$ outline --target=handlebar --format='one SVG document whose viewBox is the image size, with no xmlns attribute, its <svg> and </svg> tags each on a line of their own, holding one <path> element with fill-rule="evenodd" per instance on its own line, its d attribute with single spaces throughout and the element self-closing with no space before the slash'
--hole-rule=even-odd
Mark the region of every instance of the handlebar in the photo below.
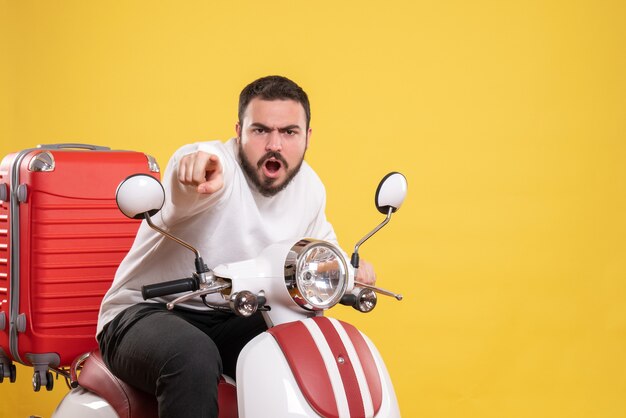
<svg viewBox="0 0 626 418">
<path fill-rule="evenodd" d="M 190 277 L 190 278 L 179 279 L 165 282 L 142 286 L 141 294 L 144 300 L 152 298 L 184 292 L 191 291 L 195 291 L 199 289 L 199 282 L 197 278 Z"/>
</svg>

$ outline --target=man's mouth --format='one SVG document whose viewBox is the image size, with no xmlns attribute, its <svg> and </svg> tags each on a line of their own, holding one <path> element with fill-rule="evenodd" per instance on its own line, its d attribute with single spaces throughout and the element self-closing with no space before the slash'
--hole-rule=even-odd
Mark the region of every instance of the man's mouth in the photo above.
<svg viewBox="0 0 626 418">
<path fill-rule="evenodd" d="M 270 173 L 274 173 L 276 172 L 281 168 L 281 164 L 279 161 L 273 160 L 269 160 L 265 162 L 265 166 L 268 172 L 269 171 Z"/>
<path fill-rule="evenodd" d="M 279 177 L 282 168 L 287 169 L 288 165 L 282 156 L 278 153 L 268 153 L 261 159 L 261 163 L 259 164 L 259 168 L 262 168 L 263 173 L 266 177 L 274 179 Z"/>
<path fill-rule="evenodd" d="M 269 159 L 264 162 L 263 167 L 263 171 L 266 177 L 271 178 L 275 178 L 279 176 L 280 170 L 283 164 L 279 161 L 274 159 Z"/>
</svg>

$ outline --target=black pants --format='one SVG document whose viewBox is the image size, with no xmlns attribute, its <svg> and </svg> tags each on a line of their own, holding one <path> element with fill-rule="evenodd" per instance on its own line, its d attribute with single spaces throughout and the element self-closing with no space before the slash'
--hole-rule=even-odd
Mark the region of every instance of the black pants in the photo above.
<svg viewBox="0 0 626 418">
<path fill-rule="evenodd" d="M 101 353 L 106 364 L 115 375 L 132 386 L 156 396 L 160 418 L 184 417 L 189 418 L 218 417 L 217 394 L 217 384 L 222 373 L 235 379 L 236 363 L 239 353 L 248 341 L 267 328 L 259 312 L 249 318 L 242 318 L 226 312 L 201 312 L 178 308 L 169 312 L 163 304 L 143 303 L 131 307 L 116 316 L 98 336 Z"/>
</svg>

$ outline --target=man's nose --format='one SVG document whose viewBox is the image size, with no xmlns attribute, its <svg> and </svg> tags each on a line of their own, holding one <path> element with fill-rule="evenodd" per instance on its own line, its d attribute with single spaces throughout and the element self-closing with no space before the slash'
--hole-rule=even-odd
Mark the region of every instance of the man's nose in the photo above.
<svg viewBox="0 0 626 418">
<path fill-rule="evenodd" d="M 279 152 L 282 150 L 282 141 L 280 133 L 278 130 L 273 130 L 268 134 L 268 139 L 266 145 L 266 150 L 268 151 Z"/>
</svg>

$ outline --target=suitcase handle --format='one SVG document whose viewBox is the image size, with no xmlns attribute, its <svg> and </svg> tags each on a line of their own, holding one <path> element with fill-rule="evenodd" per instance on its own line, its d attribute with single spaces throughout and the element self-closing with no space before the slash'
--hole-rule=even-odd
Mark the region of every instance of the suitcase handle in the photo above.
<svg viewBox="0 0 626 418">
<path fill-rule="evenodd" d="M 41 144 L 37 146 L 37 148 L 46 149 L 56 149 L 73 148 L 93 150 L 110 150 L 111 148 L 103 146 L 93 145 L 89 144 L 73 143 L 59 143 L 55 144 Z"/>
</svg>

